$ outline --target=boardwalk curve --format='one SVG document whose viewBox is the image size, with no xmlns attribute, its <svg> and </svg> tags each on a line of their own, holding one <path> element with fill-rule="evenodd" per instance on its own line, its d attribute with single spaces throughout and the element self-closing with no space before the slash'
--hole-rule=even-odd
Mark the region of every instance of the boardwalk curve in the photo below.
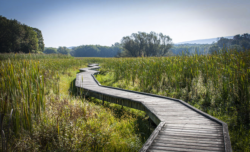
<svg viewBox="0 0 250 152">
<path fill-rule="evenodd" d="M 148 151 L 152 152 L 173 151 L 202 152 L 220 151 L 230 152 L 232 151 L 228 129 L 227 124 L 195 108 L 181 100 L 157 95 L 115 88 L 101 85 L 93 76 L 99 72 L 95 70 L 100 67 L 96 64 L 92 64 L 87 68 L 80 69 L 81 72 L 77 74 L 75 84 L 79 94 L 82 94 L 100 99 L 100 100 L 118 104 L 129 107 L 145 111 L 150 118 L 157 126 L 146 142 L 140 150 L 140 152 L 144 152 Z"/>
</svg>

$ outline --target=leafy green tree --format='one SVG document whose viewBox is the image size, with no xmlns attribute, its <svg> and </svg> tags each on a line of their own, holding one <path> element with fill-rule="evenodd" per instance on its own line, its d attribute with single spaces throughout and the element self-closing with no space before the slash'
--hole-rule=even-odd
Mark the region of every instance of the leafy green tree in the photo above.
<svg viewBox="0 0 250 152">
<path fill-rule="evenodd" d="M 243 51 L 243 48 L 239 45 L 232 45 L 231 44 L 230 49 L 235 50 L 239 51 L 237 52 Z"/>
<path fill-rule="evenodd" d="M 48 47 L 50 48 L 46 48 L 43 53 L 48 54 L 56 54 L 57 53 L 57 49 L 56 48 Z"/>
<path fill-rule="evenodd" d="M 30 53 L 34 52 L 36 53 L 38 49 L 38 43 L 37 34 L 32 28 L 25 25 L 24 24 L 25 34 L 23 38 L 23 40 L 21 44 L 21 51 L 25 53 Z"/>
<path fill-rule="evenodd" d="M 220 47 L 216 44 L 212 45 L 209 49 L 209 53 L 212 54 L 219 51 L 220 49 Z"/>
<path fill-rule="evenodd" d="M 44 40 L 42 34 L 42 33 L 39 29 L 35 28 L 32 29 L 37 33 L 38 43 L 38 51 L 41 51 L 41 53 L 44 49 Z"/>
<path fill-rule="evenodd" d="M 115 57 L 117 54 L 121 49 L 117 43 L 116 45 L 112 45 L 112 47 L 96 45 L 82 45 L 75 48 L 70 52 L 71 55 L 75 57 Z"/>
<path fill-rule="evenodd" d="M 0 16 L 0 53 L 20 52 L 29 53 L 36 52 L 43 49 L 42 45 L 43 41 L 43 40 L 40 30 L 36 29 L 36 30 L 26 25 L 22 24 L 16 20 L 8 20 L 7 18 Z"/>
<path fill-rule="evenodd" d="M 229 47 L 232 41 L 232 40 L 227 38 L 221 37 L 217 43 L 217 45 L 221 48 L 225 47 Z"/>
<path fill-rule="evenodd" d="M 194 54 L 207 54 L 209 51 L 210 46 L 211 48 L 211 44 L 190 44 L 186 43 L 188 44 L 175 44 L 170 50 L 173 54 L 178 55 L 182 54 L 184 53 L 185 55 Z"/>
<path fill-rule="evenodd" d="M 221 48 L 225 47 L 230 48 L 232 47 L 230 46 L 234 46 L 235 49 L 236 48 L 237 48 L 241 50 L 248 49 L 250 49 L 250 35 L 247 33 L 241 35 L 239 34 L 234 36 L 233 39 L 231 39 L 223 38 L 223 37 L 218 40 L 217 45 Z M 237 45 L 235 46 L 233 45 Z M 242 48 L 244 49 L 241 49 Z"/>
<path fill-rule="evenodd" d="M 123 52 L 120 52 L 119 55 L 122 56 L 130 56 L 134 57 L 147 56 L 145 57 L 154 56 L 163 56 L 168 53 L 170 49 L 172 46 L 172 39 L 168 36 L 164 35 L 161 33 L 158 34 L 154 32 L 147 33 L 143 32 L 140 32 L 136 33 L 132 33 L 131 36 L 126 36 L 122 38 L 121 43 L 123 50 Z"/>
<path fill-rule="evenodd" d="M 65 46 L 63 47 L 60 46 L 57 50 L 58 53 L 63 54 L 69 54 L 70 51 L 71 50 L 66 47 Z"/>
</svg>

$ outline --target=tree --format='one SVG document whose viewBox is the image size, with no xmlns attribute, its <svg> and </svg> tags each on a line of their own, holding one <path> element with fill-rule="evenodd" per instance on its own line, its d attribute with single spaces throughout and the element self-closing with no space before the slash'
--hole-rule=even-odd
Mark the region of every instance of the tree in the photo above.
<svg viewBox="0 0 250 152">
<path fill-rule="evenodd" d="M 238 49 L 242 51 L 242 50 L 246 49 L 250 49 L 250 35 L 247 33 L 245 33 L 241 35 L 239 34 L 234 36 L 233 39 L 231 39 L 223 38 L 223 37 L 218 40 L 217 45 L 221 48 L 225 47 L 228 48 L 232 48 L 231 46 L 235 46 L 233 48 L 236 49 Z"/>
<path fill-rule="evenodd" d="M 220 48 L 227 47 L 229 47 L 231 42 L 231 40 L 227 38 L 222 37 L 218 40 L 217 44 Z"/>
<path fill-rule="evenodd" d="M 25 32 L 24 36 L 22 40 L 21 47 L 21 51 L 25 53 L 32 53 L 32 52 L 36 53 L 38 49 L 38 43 L 37 34 L 31 27 L 24 25 Z"/>
<path fill-rule="evenodd" d="M 63 47 L 60 46 L 57 50 L 58 53 L 63 54 L 69 54 L 70 51 L 71 50 L 66 47 L 65 46 Z"/>
<path fill-rule="evenodd" d="M 56 48 L 48 47 L 50 48 L 46 48 L 43 53 L 48 54 L 56 54 L 57 53 L 57 49 Z"/>
<path fill-rule="evenodd" d="M 85 45 L 79 46 L 73 49 L 74 50 L 70 52 L 71 55 L 75 57 L 112 57 L 116 56 L 121 49 L 117 43 L 116 45 L 112 45 L 112 47 L 96 45 Z"/>
<path fill-rule="evenodd" d="M 243 48 L 239 45 L 232 45 L 231 44 L 230 49 L 238 51 L 238 52 L 243 51 Z"/>
<path fill-rule="evenodd" d="M 2 53 L 19 52 L 30 53 L 39 51 L 40 44 L 39 43 L 39 38 L 42 44 L 43 43 L 42 34 L 41 36 L 41 31 L 37 29 L 35 30 L 32 28 L 24 24 L 22 24 L 16 20 L 8 20 L 7 18 L 0 16 L 0 52 Z"/>
<path fill-rule="evenodd" d="M 217 44 L 212 45 L 209 49 L 209 53 L 212 54 L 219 51 L 220 49 Z"/>
<path fill-rule="evenodd" d="M 136 57 L 147 56 L 145 57 L 154 56 L 163 56 L 167 53 L 168 53 L 170 49 L 172 46 L 172 39 L 168 36 L 164 35 L 161 33 L 158 34 L 154 32 L 147 33 L 143 32 L 140 32 L 136 33 L 132 33 L 131 36 L 126 36 L 122 38 L 121 43 L 123 50 L 123 52 L 119 52 L 120 56 L 129 56 Z"/>
<path fill-rule="evenodd" d="M 243 39 L 245 40 L 240 41 L 240 45 L 245 49 L 250 49 L 250 38 L 249 40 Z"/>
<path fill-rule="evenodd" d="M 38 51 L 41 51 L 41 53 L 44 49 L 44 40 L 42 34 L 42 33 L 39 29 L 35 28 L 32 29 L 37 33 L 38 45 Z"/>
</svg>

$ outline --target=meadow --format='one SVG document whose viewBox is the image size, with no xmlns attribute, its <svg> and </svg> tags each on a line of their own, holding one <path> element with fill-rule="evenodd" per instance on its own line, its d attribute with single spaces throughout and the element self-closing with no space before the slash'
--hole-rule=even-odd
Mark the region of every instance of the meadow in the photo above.
<svg viewBox="0 0 250 152">
<path fill-rule="evenodd" d="M 98 58 L 75 58 L 64 55 L 23 54 L 0 54 L 0 102 L 1 142 L 1 151 L 97 151 L 138 151 L 151 133 L 154 127 L 149 128 L 148 118 L 144 112 L 108 103 L 102 106 L 101 101 L 91 98 L 86 99 L 81 96 L 76 96 L 76 89 L 74 85 L 76 75 L 80 68 L 86 67 L 88 63 L 100 61 Z"/>
<path fill-rule="evenodd" d="M 103 106 L 101 101 L 93 98 L 86 99 L 82 96 L 76 96 L 76 89 L 74 85 L 76 75 L 80 68 L 86 67 L 88 63 L 100 63 L 101 67 L 100 72 L 96 77 L 101 84 L 131 90 L 151 93 L 180 99 L 213 116 L 227 123 L 229 128 L 232 147 L 234 151 L 248 151 L 250 148 L 250 130 L 249 125 L 250 103 L 250 51 L 238 52 L 235 50 L 229 50 L 224 49 L 211 55 L 184 55 L 168 57 L 128 58 L 74 58 L 69 56 L 61 55 L 26 54 L 1 54 L 0 57 L 0 116 L 2 132 L 1 135 L 1 150 L 16 151 L 138 151 L 154 129 L 154 125 L 149 125 L 149 120 L 145 112 L 108 103 L 106 102 Z"/>
<path fill-rule="evenodd" d="M 180 99 L 201 110 L 227 123 L 229 128 L 232 147 L 234 151 L 249 151 L 250 147 L 250 64 L 250 51 L 247 50 L 239 52 L 236 50 L 229 50 L 225 48 L 223 50 L 206 55 L 199 55 L 195 54 L 189 55 L 182 55 L 170 57 L 128 58 L 121 58 L 103 59 L 99 61 L 101 64 L 100 74 L 96 76 L 98 81 L 103 85 L 121 88 L 131 90 L 151 93 L 170 97 Z"/>
</svg>

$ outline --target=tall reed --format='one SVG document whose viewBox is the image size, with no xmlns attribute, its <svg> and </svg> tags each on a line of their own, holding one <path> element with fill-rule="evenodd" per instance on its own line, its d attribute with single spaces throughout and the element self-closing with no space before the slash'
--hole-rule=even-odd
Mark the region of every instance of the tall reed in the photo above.
<svg viewBox="0 0 250 152">
<path fill-rule="evenodd" d="M 116 80 L 123 79 L 126 83 L 130 82 L 134 85 L 136 81 L 143 92 L 160 92 L 165 95 L 169 95 L 176 98 L 184 97 L 183 93 L 181 93 L 181 90 L 185 90 L 185 97 L 183 100 L 190 102 L 196 99 L 200 98 L 204 99 L 200 106 L 206 111 L 212 106 L 217 113 L 221 109 L 229 115 L 234 115 L 236 111 L 238 116 L 237 118 L 238 124 L 243 124 L 249 129 L 249 115 L 250 109 L 249 104 L 250 98 L 250 89 L 249 91 L 250 83 L 250 51 L 238 52 L 235 50 L 228 50 L 224 48 L 224 49 L 212 55 L 198 55 L 196 54 L 188 56 L 161 57 L 141 58 L 123 58 L 106 60 L 103 67 L 110 71 L 112 71 Z M 202 84 L 205 88 L 197 90 L 198 81 L 198 77 L 202 78 Z M 198 92 L 199 97 L 196 96 Z"/>
</svg>

